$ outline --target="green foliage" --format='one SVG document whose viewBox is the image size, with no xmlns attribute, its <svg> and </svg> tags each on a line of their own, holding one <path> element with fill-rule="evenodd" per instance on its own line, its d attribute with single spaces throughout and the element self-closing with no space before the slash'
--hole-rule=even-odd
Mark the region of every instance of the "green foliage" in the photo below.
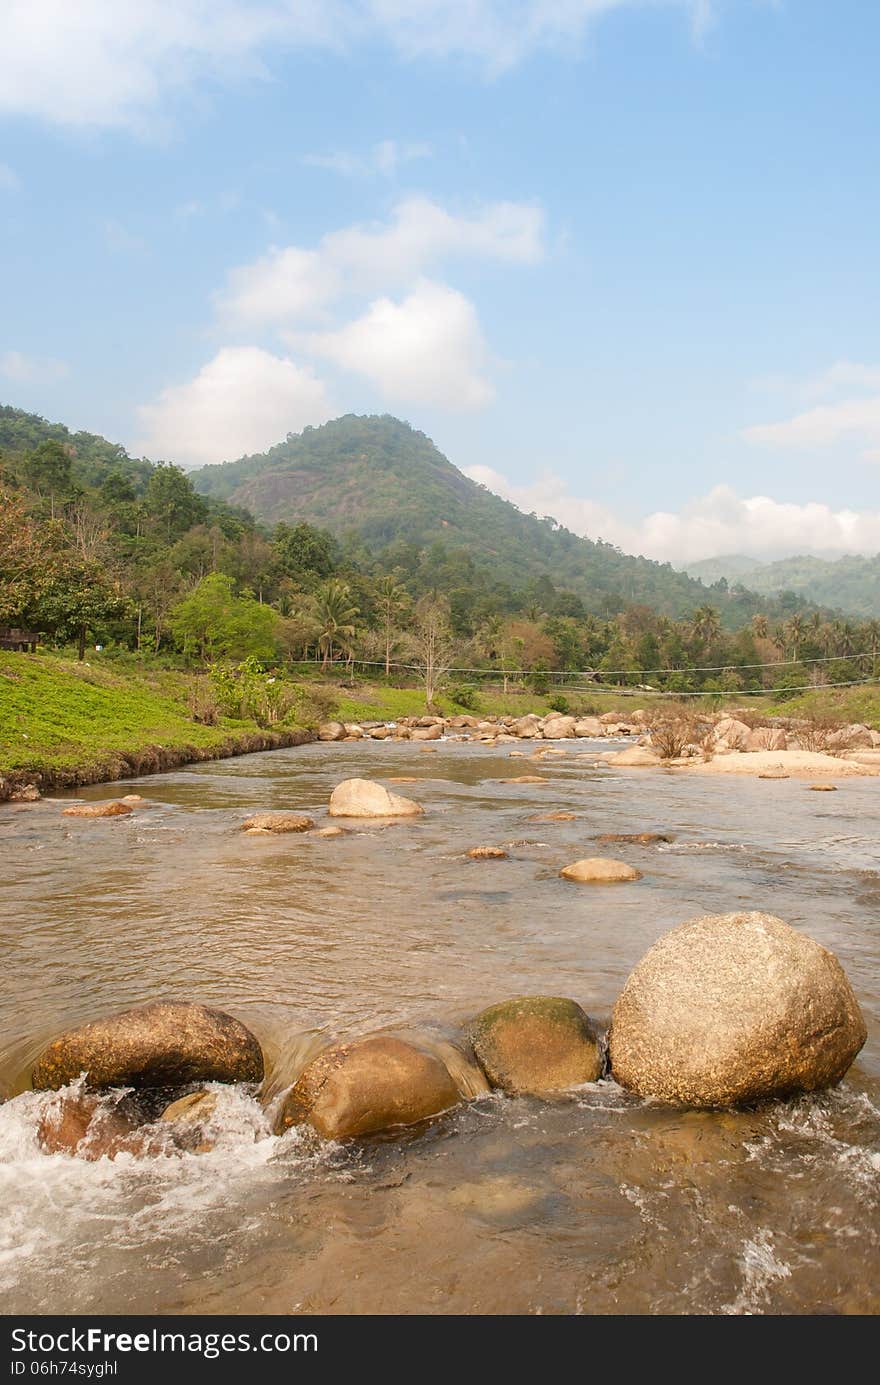
<svg viewBox="0 0 880 1385">
<path fill-rule="evenodd" d="M 253 599 L 235 596 L 232 579 L 220 573 L 213 573 L 201 580 L 194 590 L 175 605 L 170 616 L 171 631 L 184 648 L 193 647 L 202 661 L 230 657 L 272 659 L 278 651 L 278 617 L 271 607 L 262 605 Z"/>
<path fill-rule="evenodd" d="M 456 683 L 449 686 L 448 694 L 450 698 L 458 707 L 470 712 L 478 712 L 481 706 L 478 688 L 474 684 Z"/>
<path fill-rule="evenodd" d="M 549 705 L 555 711 L 561 714 L 567 714 L 570 709 L 570 704 L 567 698 L 561 694 L 556 694 L 550 698 Z"/>
<path fill-rule="evenodd" d="M 214 663 L 209 670 L 211 685 L 218 704 L 226 715 L 242 720 L 250 720 L 265 728 L 287 720 L 298 721 L 297 712 L 303 700 L 302 689 L 288 682 L 275 670 L 268 670 L 261 661 L 252 655 L 236 665 Z"/>
</svg>

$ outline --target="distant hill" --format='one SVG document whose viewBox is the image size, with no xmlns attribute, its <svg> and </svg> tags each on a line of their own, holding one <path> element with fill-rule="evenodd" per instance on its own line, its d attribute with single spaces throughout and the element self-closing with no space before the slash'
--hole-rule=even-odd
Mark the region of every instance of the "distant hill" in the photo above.
<svg viewBox="0 0 880 1385">
<path fill-rule="evenodd" d="M 768 604 L 747 591 L 712 590 L 668 564 L 626 555 L 612 545 L 577 536 L 549 518 L 528 515 L 463 475 L 424 434 L 392 416 L 346 416 L 316 428 L 308 428 L 263 453 L 192 472 L 193 483 L 200 493 L 240 505 L 268 523 L 307 521 L 345 538 L 354 537 L 377 554 L 402 542 L 424 548 L 440 543 L 448 550 L 465 550 L 475 562 L 491 571 L 494 580 L 519 590 L 543 577 L 579 596 L 590 611 L 607 615 L 639 603 L 678 618 L 709 602 L 717 607 L 729 629 L 743 624 Z"/>
<path fill-rule="evenodd" d="M 124 474 L 138 494 L 144 490 L 154 466 L 148 460 L 132 458 L 122 446 L 85 431 L 73 432 L 62 423 L 51 423 L 37 415 L 6 405 L 0 405 L 0 466 L 4 457 L 12 459 L 34 450 L 47 441 L 60 442 L 72 458 L 73 479 L 86 486 L 99 486 L 113 472 Z"/>
<path fill-rule="evenodd" d="M 711 559 L 688 565 L 686 569 L 689 575 L 704 581 L 716 581 L 723 576 L 729 583 L 741 581 L 758 594 L 777 596 L 783 592 L 792 592 L 816 604 L 833 608 L 860 618 L 880 618 L 880 554 L 870 557 L 846 555 L 832 560 L 803 555 L 765 563 L 739 555 Z"/>
</svg>

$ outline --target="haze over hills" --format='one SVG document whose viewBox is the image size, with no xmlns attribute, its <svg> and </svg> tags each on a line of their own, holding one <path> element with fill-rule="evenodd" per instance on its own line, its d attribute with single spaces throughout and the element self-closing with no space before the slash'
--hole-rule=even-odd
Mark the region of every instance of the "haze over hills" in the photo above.
<svg viewBox="0 0 880 1385">
<path fill-rule="evenodd" d="M 717 606 L 727 627 L 741 625 L 767 604 L 744 589 L 733 593 L 714 590 L 667 564 L 624 554 L 610 544 L 579 537 L 551 519 L 526 514 L 462 474 L 422 432 L 391 416 L 345 416 L 315 428 L 307 428 L 265 452 L 190 473 L 198 492 L 245 508 L 265 522 L 305 520 L 343 537 L 354 537 L 376 553 L 401 543 L 425 547 L 439 543 L 450 549 L 465 549 L 476 563 L 491 570 L 494 579 L 517 588 L 543 576 L 578 595 L 593 613 L 612 613 L 632 604 L 645 604 L 667 615 L 680 617 L 709 602 Z"/>
<path fill-rule="evenodd" d="M 707 584 L 713 584 L 723 578 L 731 585 L 739 581 L 757 593 L 773 597 L 783 592 L 792 592 L 816 604 L 835 608 L 854 616 L 872 618 L 880 616 L 880 555 L 866 556 L 849 554 L 834 558 L 822 558 L 811 555 L 792 556 L 767 563 L 741 555 L 725 556 L 688 564 L 684 571 Z"/>
</svg>

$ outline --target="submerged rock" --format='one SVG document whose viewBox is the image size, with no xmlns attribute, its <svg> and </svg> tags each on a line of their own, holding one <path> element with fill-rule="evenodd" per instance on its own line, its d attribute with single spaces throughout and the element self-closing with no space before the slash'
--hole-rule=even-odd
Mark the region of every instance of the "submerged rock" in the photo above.
<svg viewBox="0 0 880 1385">
<path fill-rule="evenodd" d="M 757 912 L 698 917 L 661 936 L 632 972 L 614 1008 L 610 1039 L 611 1073 L 621 1085 L 643 1096 L 698 1107 L 725 1107 L 827 1087 L 840 1081 L 866 1040 L 865 1024 L 846 976 L 835 956 L 773 915 Z"/>
<path fill-rule="evenodd" d="M 835 785 L 829 784 L 812 784 L 808 786 L 808 790 L 815 792 L 833 792 L 837 791 Z"/>
<path fill-rule="evenodd" d="M 507 851 L 500 847 L 488 846 L 478 846 L 468 850 L 467 854 L 470 859 L 477 860 L 494 860 L 507 859 L 508 855 Z"/>
<path fill-rule="evenodd" d="M 101 818 L 125 815 L 132 813 L 132 807 L 128 803 L 121 801 L 109 801 L 111 802 L 75 804 L 63 809 L 63 815 L 88 818 Z"/>
<path fill-rule="evenodd" d="M 243 830 L 250 830 L 265 831 L 276 834 L 308 832 L 316 826 L 313 819 L 303 814 L 276 812 L 257 813 L 246 820 L 242 825 Z"/>
<path fill-rule="evenodd" d="M 349 779 L 336 786 L 331 795 L 328 814 L 333 817 L 383 817 L 416 816 L 422 814 L 423 809 L 414 801 L 392 793 L 379 784 L 361 779 Z"/>
<path fill-rule="evenodd" d="M 600 835 L 597 839 L 598 844 L 625 843 L 644 845 L 674 842 L 674 834 L 655 832 L 642 832 L 640 833 L 608 833 Z"/>
<path fill-rule="evenodd" d="M 527 821 L 534 822 L 564 822 L 576 820 L 577 815 L 573 812 L 559 811 L 540 814 L 536 814 L 531 816 Z"/>
<path fill-rule="evenodd" d="M 281 1134 L 292 1126 L 307 1123 L 325 1139 L 342 1140 L 399 1126 L 412 1125 L 450 1109 L 460 1101 L 460 1092 L 444 1064 L 434 1055 L 392 1035 L 375 1035 L 323 1051 L 308 1065 L 284 1099 L 275 1122 L 275 1134 Z"/>
<path fill-rule="evenodd" d="M 223 1012 L 188 1002 L 156 1002 L 87 1024 L 58 1036 L 45 1050 L 32 1071 L 32 1084 L 35 1090 L 58 1089 L 76 1080 L 84 1072 L 90 1088 L 129 1087 L 176 1087 L 199 1081 L 260 1082 L 264 1074 L 263 1054 L 256 1038 L 238 1021 Z"/>
<path fill-rule="evenodd" d="M 559 1090 L 597 1080 L 601 1076 L 603 1065 L 601 1044 L 592 1023 L 581 1007 L 571 1000 L 557 997 L 533 996 L 514 998 L 491 1006 L 475 1017 L 468 1029 L 468 1036 L 478 1060 L 491 1084 L 507 1093 L 538 1093 Z"/>
<path fill-rule="evenodd" d="M 636 881 L 642 878 L 642 873 L 627 863 L 612 858 L 594 857 L 581 859 L 562 869 L 559 873 L 562 878 L 578 883 L 611 883 Z"/>
<path fill-rule="evenodd" d="M 37 1138 L 41 1148 L 47 1154 L 67 1153 L 92 1162 L 107 1156 L 111 1160 L 121 1153 L 140 1155 L 158 1151 L 150 1148 L 150 1140 L 139 1129 L 142 1120 L 131 1102 L 124 1097 L 113 1103 L 94 1094 L 73 1089 L 62 1093 L 49 1104 L 41 1116 L 37 1130 Z"/>
</svg>

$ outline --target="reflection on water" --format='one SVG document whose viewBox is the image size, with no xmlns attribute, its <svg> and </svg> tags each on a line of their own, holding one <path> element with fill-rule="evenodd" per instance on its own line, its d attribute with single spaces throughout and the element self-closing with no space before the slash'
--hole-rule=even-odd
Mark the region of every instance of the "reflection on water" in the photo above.
<svg viewBox="0 0 880 1385">
<path fill-rule="evenodd" d="M 308 747 L 199 766 L 125 785 L 149 800 L 128 819 L 66 820 L 53 802 L 0 808 L 4 971 L 0 989 L 0 1093 L 19 1096 L 0 1110 L 0 1285 L 8 1311 L 219 1312 L 876 1313 L 880 1084 L 878 1050 L 876 780 L 848 780 L 835 796 L 810 795 L 799 781 L 728 781 L 596 768 L 576 751 L 540 762 L 546 784 L 504 784 L 512 763 L 501 751 L 444 742 L 431 757 L 404 743 Z M 676 1112 L 634 1100 L 606 1081 L 549 1102 L 484 1096 L 424 1129 L 342 1150 L 293 1133 L 273 1139 L 259 1105 L 237 1090 L 222 1093 L 212 1154 L 91 1163 L 39 1153 L 34 1131 L 44 1097 L 26 1091 L 29 1066 L 48 1037 L 70 1024 L 164 995 L 227 1007 L 255 1029 L 267 1054 L 270 1090 L 279 1092 L 328 1036 L 386 1026 L 418 1028 L 446 1046 L 459 1021 L 504 995 L 540 991 L 572 995 L 598 1018 L 606 1017 L 631 967 L 663 930 L 696 914 L 741 908 L 774 911 L 837 952 L 869 1021 L 869 1042 L 842 1088 L 824 1095 L 731 1114 Z M 342 837 L 247 837 L 236 829 L 252 810 L 290 808 L 321 816 L 334 783 L 349 775 L 418 777 L 404 791 L 426 806 L 425 818 L 395 826 L 352 825 Z M 638 884 L 591 889 L 559 880 L 559 867 L 594 850 L 599 833 L 663 830 L 676 834 L 671 845 L 611 847 L 645 873 Z M 472 845 L 505 845 L 508 861 L 468 861 Z M 536 812 L 574 811 L 572 822 L 530 822 Z M 83 790 L 90 800 L 113 796 L 113 787 Z"/>
</svg>

